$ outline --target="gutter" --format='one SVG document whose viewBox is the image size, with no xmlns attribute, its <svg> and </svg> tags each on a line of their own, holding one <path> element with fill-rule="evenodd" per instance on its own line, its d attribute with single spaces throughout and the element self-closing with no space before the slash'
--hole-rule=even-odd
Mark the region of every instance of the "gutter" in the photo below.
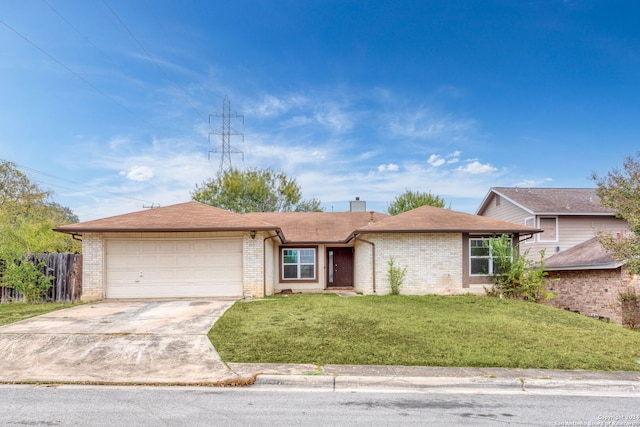
<svg viewBox="0 0 640 427">
<path fill-rule="evenodd" d="M 620 267 L 624 265 L 623 263 L 604 263 L 602 264 L 580 265 L 554 266 L 550 267 L 544 266 L 544 271 L 569 271 L 592 270 L 606 270 L 615 269 Z"/>
<path fill-rule="evenodd" d="M 220 232 L 243 231 L 274 231 L 279 234 L 281 230 L 277 227 L 221 227 L 217 228 L 205 227 L 160 227 L 156 228 L 144 227 L 120 228 L 109 227 L 103 228 L 66 228 L 60 227 L 53 228 L 53 231 L 68 234 L 97 233 L 150 233 L 173 232 Z"/>
</svg>

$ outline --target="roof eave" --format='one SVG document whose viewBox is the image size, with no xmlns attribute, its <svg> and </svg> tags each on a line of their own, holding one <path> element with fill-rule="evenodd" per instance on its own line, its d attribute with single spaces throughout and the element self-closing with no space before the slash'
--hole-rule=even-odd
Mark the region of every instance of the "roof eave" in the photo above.
<svg viewBox="0 0 640 427">
<path fill-rule="evenodd" d="M 72 229 L 60 227 L 54 228 L 53 231 L 68 234 L 77 235 L 81 235 L 85 233 L 133 233 L 156 232 L 218 232 L 241 231 L 274 231 L 279 234 L 281 234 L 280 228 L 276 227 L 266 227 L 262 226 L 256 227 L 245 227 L 219 227 L 215 228 L 211 227 L 173 227 L 151 228 L 138 227 L 130 228 L 99 227 L 95 228 Z"/>
<path fill-rule="evenodd" d="M 575 265 L 559 266 L 551 267 L 545 266 L 544 269 L 546 271 L 565 271 L 592 270 L 615 269 L 621 267 L 624 263 L 604 263 L 602 264 L 579 265 Z"/>
<path fill-rule="evenodd" d="M 284 245 L 322 245 L 320 244 L 328 245 L 343 244 L 347 244 L 351 239 L 351 235 L 347 239 L 343 240 L 308 240 L 286 241 L 283 242 Z"/>
<path fill-rule="evenodd" d="M 490 191 L 502 197 L 507 200 L 511 203 L 531 214 L 535 214 L 535 212 L 529 208 L 514 200 L 508 196 L 492 188 Z"/>
<path fill-rule="evenodd" d="M 560 211 L 551 211 L 547 212 L 543 211 L 533 212 L 533 214 L 539 216 L 543 215 L 556 216 L 563 216 L 567 215 L 576 216 L 614 216 L 615 218 L 615 213 L 611 212 L 610 213 L 606 212 L 582 212 Z"/>
<path fill-rule="evenodd" d="M 357 230 L 352 233 L 352 235 L 363 234 L 395 233 L 465 233 L 488 234 L 519 233 L 517 234 L 533 234 L 542 232 L 542 230 L 494 229 L 461 229 L 457 228 L 453 229 L 399 229 L 375 230 Z"/>
</svg>

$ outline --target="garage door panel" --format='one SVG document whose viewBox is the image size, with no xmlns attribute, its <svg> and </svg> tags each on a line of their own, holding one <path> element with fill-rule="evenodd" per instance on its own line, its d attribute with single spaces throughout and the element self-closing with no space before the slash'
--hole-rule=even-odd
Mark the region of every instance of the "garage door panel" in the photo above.
<svg viewBox="0 0 640 427">
<path fill-rule="evenodd" d="M 180 241 L 175 243 L 175 248 L 177 251 L 186 252 L 191 252 L 198 249 L 195 248 L 195 243 L 192 241 Z"/>
<path fill-rule="evenodd" d="M 176 252 L 176 242 L 160 241 L 157 245 L 158 252 Z"/>
<path fill-rule="evenodd" d="M 106 262 L 107 280 L 107 298 L 195 297 L 242 296 L 242 239 L 216 239 L 136 240 L 114 239 L 107 241 Z"/>
<path fill-rule="evenodd" d="M 179 262 L 174 255 L 170 254 L 160 254 L 158 257 L 158 262 L 160 267 L 163 268 L 173 268 L 178 267 Z"/>
</svg>

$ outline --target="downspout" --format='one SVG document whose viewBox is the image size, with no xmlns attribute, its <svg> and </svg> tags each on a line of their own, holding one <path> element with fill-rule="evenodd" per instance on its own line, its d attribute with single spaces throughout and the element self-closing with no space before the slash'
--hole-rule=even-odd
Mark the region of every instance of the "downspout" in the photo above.
<svg viewBox="0 0 640 427">
<path fill-rule="evenodd" d="M 266 266 L 266 241 L 274 238 L 279 237 L 278 236 L 277 232 L 274 236 L 270 236 L 264 239 L 263 240 L 263 298 L 266 297 Z"/>
<path fill-rule="evenodd" d="M 373 293 L 376 294 L 376 274 L 375 253 L 375 245 L 373 242 L 366 240 L 362 238 L 357 235 L 354 236 L 355 240 L 363 242 L 371 245 L 372 249 L 372 269 L 373 289 Z"/>
</svg>

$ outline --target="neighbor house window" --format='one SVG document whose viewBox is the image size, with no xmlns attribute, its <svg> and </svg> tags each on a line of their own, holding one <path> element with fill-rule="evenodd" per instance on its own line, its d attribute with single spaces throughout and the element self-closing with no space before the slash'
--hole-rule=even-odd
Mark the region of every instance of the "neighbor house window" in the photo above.
<svg viewBox="0 0 640 427">
<path fill-rule="evenodd" d="M 491 238 L 472 238 L 469 240 L 470 244 L 470 275 L 491 275 L 499 273 L 498 266 L 498 257 L 494 254 L 493 243 L 495 239 Z M 509 240 L 509 244 L 511 245 L 513 241 Z"/>
<path fill-rule="evenodd" d="M 316 277 L 316 248 L 282 248 L 282 280 L 314 280 Z"/>
<path fill-rule="evenodd" d="M 557 217 L 539 217 L 539 228 L 544 231 L 538 235 L 538 240 L 541 242 L 558 242 L 558 236 Z"/>
</svg>

